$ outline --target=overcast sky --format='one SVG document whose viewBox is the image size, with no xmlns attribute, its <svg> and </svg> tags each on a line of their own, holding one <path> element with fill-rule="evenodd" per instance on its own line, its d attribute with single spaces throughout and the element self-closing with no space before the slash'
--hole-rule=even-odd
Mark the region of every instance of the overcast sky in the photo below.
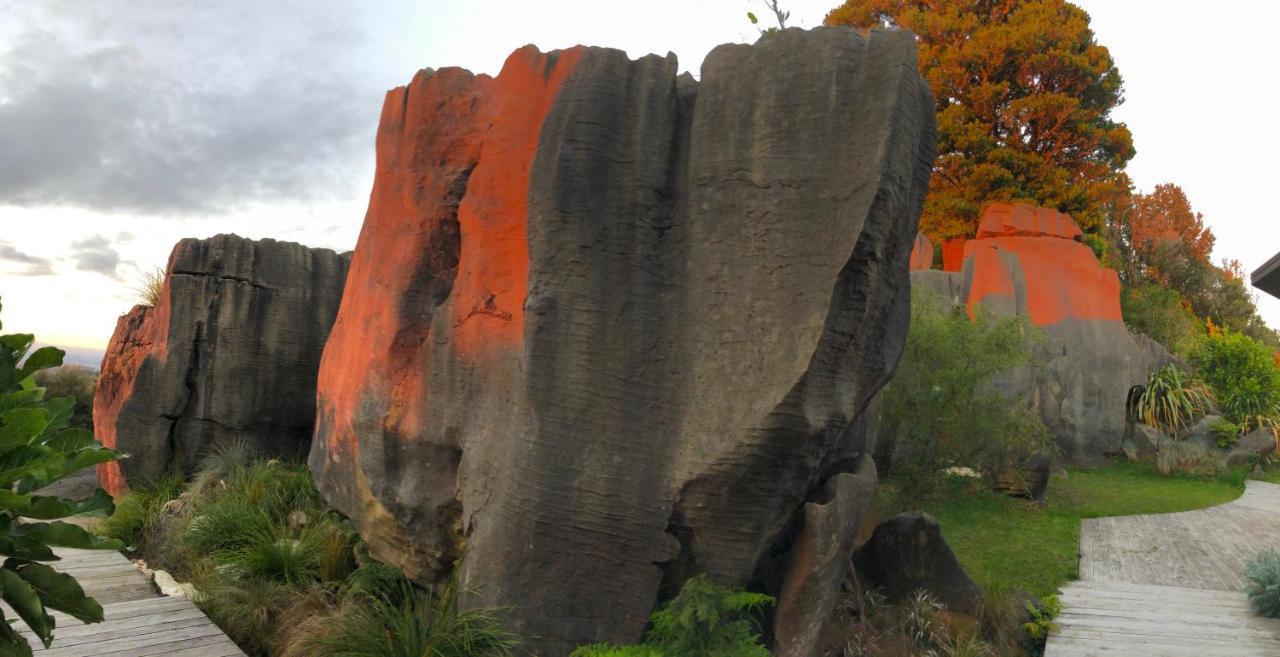
<svg viewBox="0 0 1280 657">
<path fill-rule="evenodd" d="M 285 239 L 343 250 L 353 248 L 372 183 L 374 137 L 384 91 L 407 82 L 418 68 L 457 65 L 493 75 L 512 49 L 531 42 L 546 50 L 582 43 L 624 48 L 633 58 L 650 52 L 676 52 L 682 68 L 696 71 L 705 53 L 719 43 L 755 40 L 745 11 L 763 11 L 759 0 L 653 0 L 639 4 L 591 0 L 421 0 L 410 2 L 119 0 L 0 0 L 0 240 L 0 283 L 5 331 L 34 332 L 41 341 L 76 347 L 104 347 L 119 315 L 132 307 L 141 275 L 164 264 L 174 241 L 224 232 Z M 1179 183 L 1218 236 L 1215 258 L 1238 258 L 1250 272 L 1280 250 L 1280 214 L 1267 199 L 1275 186 L 1273 154 L 1280 151 L 1280 132 L 1275 131 L 1274 26 L 1280 19 L 1280 3 L 1223 0 L 1214 5 L 1214 15 L 1235 17 L 1231 24 L 1205 23 L 1203 2 L 1160 0 L 1083 0 L 1100 41 L 1111 49 L 1126 82 L 1126 102 L 1115 115 L 1130 125 L 1138 151 L 1129 171 L 1141 190 L 1165 181 Z M 836 0 L 782 0 L 796 26 L 817 26 Z M 1260 307 L 1271 326 L 1280 328 L 1280 300 L 1265 298 Z"/>
</svg>

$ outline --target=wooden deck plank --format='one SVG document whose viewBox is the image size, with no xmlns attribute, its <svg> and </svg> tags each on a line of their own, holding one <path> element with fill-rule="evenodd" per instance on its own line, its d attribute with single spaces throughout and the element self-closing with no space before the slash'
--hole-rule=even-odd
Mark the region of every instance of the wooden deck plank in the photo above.
<svg viewBox="0 0 1280 657">
<path fill-rule="evenodd" d="M 54 568 L 76 576 L 87 593 L 103 604 L 105 621 L 101 623 L 85 624 L 60 612 L 52 612 L 57 625 L 53 646 L 44 649 L 22 623 L 17 626 L 34 646 L 34 655 L 44 657 L 244 657 L 244 653 L 193 603 L 185 598 L 160 596 L 129 560 L 119 553 L 110 551 L 75 550 L 60 548 L 56 551 L 63 560 L 51 564 Z"/>
<path fill-rule="evenodd" d="M 1280 486 L 1249 481 L 1244 495 L 1234 502 L 1202 510 L 1168 514 L 1089 519 L 1082 524 L 1080 543 L 1080 581 L 1070 583 L 1060 592 L 1064 610 L 1056 620 L 1046 650 L 1045 657 L 1075 657 L 1119 655 L 1126 657 L 1280 657 L 1280 621 L 1255 616 L 1243 592 L 1245 564 L 1266 548 L 1280 545 Z"/>
</svg>

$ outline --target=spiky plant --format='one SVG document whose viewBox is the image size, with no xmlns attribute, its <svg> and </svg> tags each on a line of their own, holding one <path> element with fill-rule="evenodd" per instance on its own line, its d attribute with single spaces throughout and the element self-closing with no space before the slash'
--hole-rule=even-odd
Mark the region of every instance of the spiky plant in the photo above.
<svg viewBox="0 0 1280 657">
<path fill-rule="evenodd" d="M 157 267 L 151 271 L 144 273 L 138 283 L 133 289 L 140 304 L 151 307 L 156 307 L 161 301 L 166 280 L 166 271 L 162 268 Z"/>
<path fill-rule="evenodd" d="M 316 632 L 299 640 L 295 649 L 311 657 L 511 657 L 518 644 L 515 636 L 505 630 L 497 620 L 492 609 L 462 609 L 460 605 L 461 592 L 456 574 L 449 582 L 431 592 L 419 591 L 406 584 L 397 595 L 387 598 L 365 599 L 353 598 Z"/>
<path fill-rule="evenodd" d="M 1145 390 L 1138 399 L 1136 411 L 1143 423 L 1171 434 L 1176 434 L 1184 430 L 1194 420 L 1212 410 L 1214 396 L 1209 388 L 1190 375 L 1183 372 L 1173 365 L 1167 365 L 1150 375 Z"/>
</svg>

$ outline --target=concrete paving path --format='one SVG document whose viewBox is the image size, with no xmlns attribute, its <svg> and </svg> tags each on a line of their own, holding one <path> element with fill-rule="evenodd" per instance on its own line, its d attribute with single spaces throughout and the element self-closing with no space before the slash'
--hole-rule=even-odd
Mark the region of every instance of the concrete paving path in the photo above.
<svg viewBox="0 0 1280 657">
<path fill-rule="evenodd" d="M 1249 481 L 1242 497 L 1230 503 L 1201 510 L 1178 513 L 1087 519 L 1082 524 L 1080 542 L 1080 580 L 1063 587 L 1061 598 L 1064 609 L 1048 642 L 1046 657 L 1080 657 L 1100 655 L 1131 657 L 1280 657 L 1280 620 L 1265 619 L 1254 615 L 1245 596 L 1244 565 L 1267 547 L 1280 549 L 1280 485 Z"/>
</svg>

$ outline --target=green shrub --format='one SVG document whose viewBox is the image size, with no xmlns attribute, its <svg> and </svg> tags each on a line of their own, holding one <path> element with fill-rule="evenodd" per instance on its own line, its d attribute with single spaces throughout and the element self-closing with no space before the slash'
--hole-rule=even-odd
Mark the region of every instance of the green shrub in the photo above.
<svg viewBox="0 0 1280 657">
<path fill-rule="evenodd" d="M 99 523 L 94 530 L 99 536 L 119 540 L 131 549 L 140 550 L 149 533 L 154 529 L 166 504 L 178 497 L 184 484 L 181 474 L 173 473 L 154 480 L 134 485 L 116 504 L 114 513 Z"/>
<path fill-rule="evenodd" d="M 50 547 L 121 549 L 122 542 L 98 537 L 73 524 L 59 521 L 70 516 L 108 516 L 113 510 L 112 498 L 100 489 L 83 501 L 35 494 L 40 489 L 76 472 L 117 458 L 117 452 L 101 447 L 89 430 L 69 426 L 76 402 L 71 397 L 45 399 L 45 390 L 35 385 L 35 373 L 62 364 L 64 352 L 51 346 L 31 351 L 35 336 L 28 334 L 0 335 L 0 551 L 7 557 L 0 568 L 0 597 L 48 648 L 53 639 L 54 622 L 48 610 L 59 610 L 85 623 L 103 621 L 102 606 L 86 595 L 73 576 L 58 572 L 45 563 L 58 559 Z M 0 623 L 0 655 L 31 655 L 31 647 L 11 623 Z"/>
<path fill-rule="evenodd" d="M 997 378 L 1032 362 L 1031 346 L 1040 338 L 1022 317 L 994 320 L 979 312 L 973 319 L 962 312 L 939 311 L 938 304 L 916 295 L 913 301 L 910 331 L 897 374 L 884 391 L 883 434 L 895 440 L 890 475 L 903 482 L 913 495 L 938 486 L 945 467 L 971 467 L 995 480 L 1036 453 L 1054 450 L 1048 431 L 1028 400 L 1000 395 L 992 390 Z"/>
<path fill-rule="evenodd" d="M 1172 353 L 1185 358 L 1192 353 L 1205 333 L 1204 325 L 1188 307 L 1182 296 L 1174 290 L 1158 284 L 1148 284 L 1138 287 L 1124 289 L 1122 295 L 1122 312 L 1125 323 L 1133 331 L 1144 334 L 1164 346 Z"/>
<path fill-rule="evenodd" d="M 61 366 L 36 372 L 34 377 L 37 385 L 46 389 L 46 398 L 71 397 L 75 402 L 73 414 L 68 425 L 93 431 L 92 408 L 97 376 L 95 372 L 77 365 L 65 364 Z"/>
<path fill-rule="evenodd" d="M 1215 392 L 1220 411 L 1225 418 L 1240 427 L 1241 433 L 1247 433 L 1261 426 L 1274 426 L 1280 416 L 1280 368 L 1276 364 L 1271 349 L 1243 334 L 1230 332 L 1206 337 L 1193 355 L 1192 360 L 1202 378 Z"/>
<path fill-rule="evenodd" d="M 336 614 L 315 621 L 313 631 L 301 635 L 283 654 L 322 657 L 510 657 L 518 644 L 517 638 L 502 627 L 492 609 L 462 609 L 459 604 L 462 593 L 456 575 L 449 582 L 430 593 L 419 591 L 404 583 L 397 594 L 386 597 L 359 596 L 348 600 Z"/>
<path fill-rule="evenodd" d="M 1239 440 L 1240 432 L 1240 426 L 1227 420 L 1220 418 L 1210 423 L 1210 430 L 1215 439 L 1215 444 L 1220 448 L 1226 449 L 1235 446 Z"/>
<path fill-rule="evenodd" d="M 1057 596 L 1049 596 L 1042 599 L 1040 608 L 1030 602 L 1026 603 L 1026 609 L 1031 619 L 1023 624 L 1023 629 L 1036 645 L 1043 647 L 1048 635 L 1057 627 L 1053 621 L 1061 612 L 1061 604 Z"/>
<path fill-rule="evenodd" d="M 1213 399 L 1209 388 L 1173 365 L 1168 365 L 1150 374 L 1144 391 L 1137 400 L 1137 414 L 1145 424 L 1158 428 L 1167 433 L 1175 435 L 1189 427 L 1192 422 L 1212 409 Z"/>
<path fill-rule="evenodd" d="M 650 628 L 642 645 L 617 647 L 601 644 L 579 647 L 570 657 L 666 657 L 678 655 L 684 657 L 769 657 L 770 653 L 759 641 L 759 630 L 756 617 L 764 608 L 774 602 L 773 598 L 764 594 L 732 590 L 716 585 L 702 574 L 687 581 L 677 596 L 662 605 L 650 618 Z"/>
<path fill-rule="evenodd" d="M 1280 555 L 1274 550 L 1267 550 L 1246 566 L 1245 576 L 1248 581 L 1247 591 L 1251 604 L 1258 614 L 1271 618 L 1280 618 Z"/>
</svg>

